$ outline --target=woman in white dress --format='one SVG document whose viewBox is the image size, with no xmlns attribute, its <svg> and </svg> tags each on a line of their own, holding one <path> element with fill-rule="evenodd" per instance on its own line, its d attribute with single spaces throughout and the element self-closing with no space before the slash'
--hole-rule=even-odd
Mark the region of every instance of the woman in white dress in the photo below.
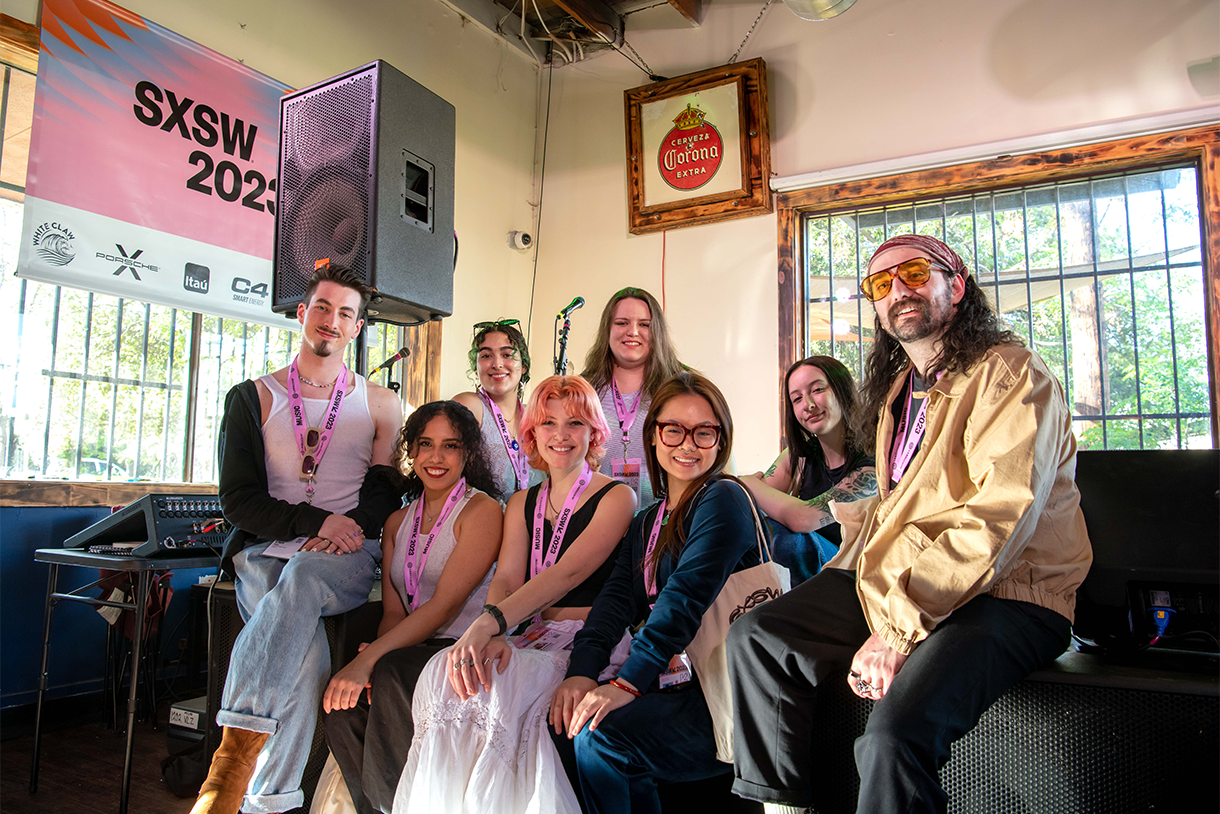
<svg viewBox="0 0 1220 814">
<path fill-rule="evenodd" d="M 539 384 L 522 418 L 521 437 L 532 466 L 549 473 L 545 482 L 513 496 L 506 507 L 504 538 L 485 613 L 475 620 L 454 647 L 433 657 L 421 675 L 413 703 L 414 741 L 395 796 L 393 814 L 431 814 L 435 812 L 482 814 L 578 814 L 580 809 L 548 730 L 547 717 L 552 693 L 565 675 L 569 645 L 613 566 L 613 552 L 636 511 L 633 491 L 594 470 L 604 452 L 608 429 L 593 389 L 580 377 L 553 376 Z M 527 630 L 509 640 L 504 634 L 532 618 Z"/>
</svg>

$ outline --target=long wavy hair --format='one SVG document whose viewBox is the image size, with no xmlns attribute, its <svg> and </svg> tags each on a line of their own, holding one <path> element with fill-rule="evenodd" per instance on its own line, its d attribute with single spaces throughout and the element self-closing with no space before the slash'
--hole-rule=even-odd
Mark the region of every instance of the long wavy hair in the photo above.
<svg viewBox="0 0 1220 814">
<path fill-rule="evenodd" d="M 466 478 L 467 485 L 472 486 L 497 499 L 503 497 L 493 475 L 481 429 L 470 410 L 455 401 L 434 401 L 423 405 L 411 413 L 400 432 L 392 462 L 395 469 L 405 475 L 404 495 L 408 503 L 423 494 L 423 483 L 413 468 L 412 451 L 429 422 L 437 416 L 444 416 L 457 434 L 462 446 L 463 458 L 462 476 Z"/>
<path fill-rule="evenodd" d="M 997 317 L 973 275 L 965 273 L 964 294 L 940 339 L 941 350 L 930 366 L 929 375 L 945 372 L 966 372 L 991 348 L 1000 344 L 1023 344 L 1022 340 L 1010 331 L 1000 327 Z M 875 315 L 874 344 L 865 365 L 865 376 L 861 391 L 861 407 L 857 414 L 856 433 L 865 449 L 874 449 L 881 410 L 888 408 L 887 395 L 896 378 L 909 365 L 909 360 L 899 341 L 883 330 L 879 318 Z M 941 269 L 947 274 L 950 284 L 958 272 Z"/>
<path fill-rule="evenodd" d="M 676 505 L 670 507 L 670 517 L 663 527 L 652 556 L 642 563 L 643 569 L 654 572 L 665 556 L 678 557 L 686 544 L 685 521 L 692 502 L 704 485 L 714 478 L 736 478 L 723 472 L 731 455 L 733 438 L 733 422 L 727 401 L 721 391 L 710 379 L 695 371 L 682 371 L 663 382 L 655 393 L 643 427 L 646 462 L 654 493 L 659 497 L 665 497 L 668 488 L 666 472 L 661 468 L 656 450 L 658 441 L 657 426 L 659 413 L 670 400 L 683 395 L 694 395 L 702 398 L 709 404 L 720 428 L 720 437 L 716 455 L 710 468 L 688 486 Z"/>
<path fill-rule="evenodd" d="M 820 442 L 799 423 L 790 396 L 790 379 L 796 371 L 805 366 L 815 367 L 825 375 L 833 396 L 841 411 L 845 431 L 843 452 L 850 470 L 858 459 L 868 455 L 868 448 L 861 446 L 859 435 L 854 424 L 857 407 L 855 382 L 848 368 L 832 356 L 814 355 L 796 362 L 786 371 L 782 396 L 785 407 L 784 427 L 789 453 L 789 470 L 793 476 L 793 484 L 797 485 L 801 459 L 812 460 L 816 465 L 824 460 L 824 455 Z"/>
<path fill-rule="evenodd" d="M 503 319 L 476 328 L 468 353 L 469 375 L 477 387 L 480 383 L 478 372 L 478 357 L 481 344 L 490 333 L 504 333 L 521 363 L 522 373 L 517 387 L 519 400 L 524 397 L 524 387 L 530 377 L 530 358 L 527 341 L 516 325 L 504 324 Z"/>
<path fill-rule="evenodd" d="M 536 437 L 536 428 L 546 417 L 546 402 L 552 398 L 560 399 L 568 414 L 583 421 L 590 427 L 591 433 L 589 447 L 584 460 L 595 470 L 606 453 L 605 444 L 609 436 L 609 428 L 601 408 L 599 398 L 589 383 L 579 376 L 561 376 L 555 375 L 542 380 L 532 394 L 529 403 L 525 406 L 520 425 L 520 442 L 531 466 L 542 471 L 549 472 L 549 466 L 539 453 Z"/>
<path fill-rule="evenodd" d="M 650 293 L 641 288 L 627 287 L 615 293 L 607 303 L 602 312 L 596 337 L 586 357 L 584 368 L 580 374 L 599 393 L 609 386 L 613 376 L 614 360 L 610 347 L 610 335 L 616 309 L 619 303 L 626 299 L 636 299 L 645 303 L 650 313 L 650 352 L 645 364 L 644 391 L 654 396 L 662 383 L 686 368 L 679 360 L 661 305 Z"/>
</svg>

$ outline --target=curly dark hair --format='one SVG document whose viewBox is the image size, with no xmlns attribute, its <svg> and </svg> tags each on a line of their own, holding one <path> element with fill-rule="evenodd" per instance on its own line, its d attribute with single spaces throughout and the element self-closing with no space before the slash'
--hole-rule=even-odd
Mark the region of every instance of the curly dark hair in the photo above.
<svg viewBox="0 0 1220 814">
<path fill-rule="evenodd" d="M 477 324 L 468 353 L 469 369 L 468 373 L 477 386 L 479 382 L 478 373 L 478 358 L 481 344 L 490 333 L 501 333 L 505 335 L 521 362 L 522 374 L 518 384 L 518 399 L 524 398 L 524 387 L 530 378 L 530 358 L 527 341 L 517 325 L 512 321 L 498 320 L 493 322 Z"/>
<path fill-rule="evenodd" d="M 790 379 L 797 370 L 804 366 L 816 367 L 825 375 L 833 395 L 841 410 L 845 433 L 843 453 L 851 470 L 859 459 L 866 456 L 870 448 L 862 446 L 860 437 L 855 424 L 855 416 L 858 410 L 855 383 L 849 369 L 833 356 L 814 355 L 796 362 L 786 371 L 781 399 L 784 403 L 784 430 L 789 452 L 789 469 L 795 479 L 799 472 L 800 459 L 812 460 L 815 464 L 824 460 L 821 443 L 798 422 L 790 397 Z"/>
<path fill-rule="evenodd" d="M 933 375 L 942 372 L 966 372 L 990 349 L 999 344 L 1024 344 L 1020 337 L 1000 327 L 997 317 L 973 275 L 965 272 L 964 293 L 940 339 L 941 349 L 926 374 Z M 876 433 L 881 411 L 887 408 L 887 395 L 896 378 L 907 367 L 909 360 L 899 341 L 883 330 L 879 317 L 875 317 L 873 348 L 865 364 L 865 376 L 861 391 L 861 407 L 857 412 L 856 433 L 864 449 L 874 449 Z M 943 269 L 951 282 L 958 272 Z"/>
<path fill-rule="evenodd" d="M 411 450 L 430 421 L 438 415 L 446 417 L 461 440 L 464 461 L 463 474 L 468 485 L 476 488 L 498 500 L 503 496 L 494 478 L 479 424 L 469 409 L 455 401 L 434 401 L 419 407 L 408 418 L 399 435 L 392 462 L 395 469 L 405 475 L 405 498 L 409 502 L 422 494 L 423 484 L 410 462 Z"/>
</svg>

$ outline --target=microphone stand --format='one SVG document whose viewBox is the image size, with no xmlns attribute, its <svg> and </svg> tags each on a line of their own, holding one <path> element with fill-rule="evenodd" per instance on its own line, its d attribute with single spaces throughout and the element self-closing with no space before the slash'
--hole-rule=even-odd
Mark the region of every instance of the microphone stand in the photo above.
<svg viewBox="0 0 1220 814">
<path fill-rule="evenodd" d="M 555 375 L 565 375 L 564 372 L 567 366 L 567 348 L 568 336 L 571 325 L 570 320 L 570 315 L 566 314 L 561 314 L 556 317 L 556 332 L 558 348 L 558 353 L 554 359 L 554 369 Z M 559 319 L 563 320 L 562 327 L 559 327 Z"/>
</svg>

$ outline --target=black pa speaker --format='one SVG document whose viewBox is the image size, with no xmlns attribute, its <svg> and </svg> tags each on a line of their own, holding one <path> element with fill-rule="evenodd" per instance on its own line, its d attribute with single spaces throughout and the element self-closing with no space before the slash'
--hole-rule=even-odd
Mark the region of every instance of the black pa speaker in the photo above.
<svg viewBox="0 0 1220 814">
<path fill-rule="evenodd" d="M 324 260 L 352 269 L 375 293 L 367 314 L 373 320 L 402 324 L 451 315 L 453 302 L 455 107 L 381 60 L 282 97 L 280 111 L 280 138 L 272 310 L 293 316 L 317 263 Z"/>
</svg>

